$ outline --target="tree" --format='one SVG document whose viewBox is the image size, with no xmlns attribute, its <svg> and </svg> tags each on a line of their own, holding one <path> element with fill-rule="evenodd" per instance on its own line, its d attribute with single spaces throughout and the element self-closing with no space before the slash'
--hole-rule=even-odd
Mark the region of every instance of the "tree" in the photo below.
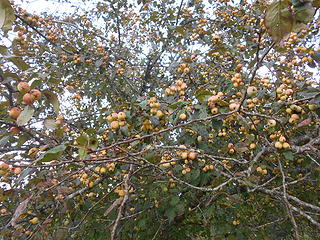
<svg viewBox="0 0 320 240">
<path fill-rule="evenodd" d="M 202 1 L 198 0 L 164 1 L 85 1 L 77 6 L 77 11 L 71 14 L 32 14 L 6 0 L 1 0 L 0 22 L 2 27 L 0 102 L 0 151 L 1 161 L 0 216 L 1 236 L 5 239 L 270 239 L 320 239 L 320 217 L 319 194 L 320 146 L 319 31 L 319 1 L 286 0 L 270 2 L 264 1 Z"/>
</svg>

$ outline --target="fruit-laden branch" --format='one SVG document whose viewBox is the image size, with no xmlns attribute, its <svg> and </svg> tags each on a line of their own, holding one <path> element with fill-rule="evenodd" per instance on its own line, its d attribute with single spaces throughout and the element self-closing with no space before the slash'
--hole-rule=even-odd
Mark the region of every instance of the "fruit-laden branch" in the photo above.
<svg viewBox="0 0 320 240">
<path fill-rule="evenodd" d="M 250 78 L 248 83 L 249 87 L 252 83 L 256 75 L 258 70 L 261 66 L 262 63 L 264 59 L 269 53 L 273 48 L 275 46 L 275 42 L 273 42 L 267 50 L 260 58 L 258 61 L 258 57 L 257 57 L 257 61 L 255 66 L 253 70 Z M 247 91 L 244 91 L 243 97 L 242 98 L 240 102 L 240 104 L 238 109 L 240 110 L 243 104 L 247 97 Z M 258 43 L 258 45 L 257 56 L 259 55 L 260 43 Z"/>
<path fill-rule="evenodd" d="M 16 124 L 0 120 L 0 124 L 2 124 L 12 127 L 16 127 L 22 131 L 26 133 L 33 138 L 38 142 L 43 145 L 47 144 L 46 143 L 45 141 L 38 137 L 33 133 L 32 132 L 31 130 L 21 126 L 18 127 Z M 50 139 L 50 137 L 49 137 L 45 135 L 44 135 L 45 137 Z M 38 131 L 37 134 L 39 134 Z"/>
<path fill-rule="evenodd" d="M 49 43 L 53 45 L 55 47 L 62 50 L 64 52 L 69 55 L 70 55 L 74 56 L 73 55 L 75 54 L 71 52 L 58 45 L 50 40 L 34 26 L 29 22 L 27 21 L 17 13 L 15 13 L 16 18 L 20 19 L 21 21 L 32 29 L 39 35 L 43 38 Z"/>
<path fill-rule="evenodd" d="M 137 141 L 138 141 L 165 133 L 173 130 L 187 126 L 194 123 L 208 121 L 217 118 L 226 117 L 238 111 L 236 110 L 234 110 L 226 113 L 222 113 L 211 116 L 204 118 L 200 118 L 188 121 L 184 123 L 181 123 L 177 125 L 161 130 L 160 131 L 144 135 L 140 137 L 137 137 L 131 138 L 121 141 L 114 143 L 106 147 L 101 148 L 96 150 L 91 151 L 91 153 L 98 152 L 104 150 L 108 150 L 120 145 L 131 143 Z"/>
</svg>

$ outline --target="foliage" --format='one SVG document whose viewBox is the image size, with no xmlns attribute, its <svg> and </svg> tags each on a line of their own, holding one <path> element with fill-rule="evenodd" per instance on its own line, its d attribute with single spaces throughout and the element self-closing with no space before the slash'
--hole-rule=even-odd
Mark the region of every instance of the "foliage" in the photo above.
<svg viewBox="0 0 320 240">
<path fill-rule="evenodd" d="M 265 1 L 207 1 L 196 0 L 184 1 L 84 1 L 74 13 L 32 14 L 16 5 L 11 7 L 8 1 L 1 0 L 0 23 L 3 29 L 0 50 L 0 157 L 0 216 L 1 236 L 5 239 L 257 239 L 320 239 L 320 222 L 319 189 L 320 154 L 319 105 L 320 99 L 319 76 L 320 53 L 319 42 L 319 1 L 286 0 L 269 3 Z"/>
</svg>

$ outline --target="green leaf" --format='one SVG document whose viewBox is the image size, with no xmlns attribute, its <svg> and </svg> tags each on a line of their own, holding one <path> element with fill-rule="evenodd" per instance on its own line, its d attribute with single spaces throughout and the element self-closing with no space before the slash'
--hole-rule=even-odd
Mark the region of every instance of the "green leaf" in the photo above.
<svg viewBox="0 0 320 240">
<path fill-rule="evenodd" d="M 229 104 L 227 101 L 222 100 L 218 100 L 218 102 L 219 106 L 225 107 L 230 105 Z"/>
<path fill-rule="evenodd" d="M 299 22 L 307 24 L 308 23 L 312 20 L 315 13 L 315 8 L 308 4 L 304 4 L 303 6 L 295 8 L 294 13 L 295 18 L 297 22 Z"/>
<path fill-rule="evenodd" d="M 44 121 L 44 125 L 46 129 L 48 129 L 53 130 L 57 128 L 57 124 L 56 124 L 54 119 L 45 119 Z"/>
<path fill-rule="evenodd" d="M 285 159 L 293 161 L 292 160 L 294 159 L 294 155 L 293 155 L 292 151 L 285 151 L 287 152 L 283 152 L 283 154 L 285 158 Z"/>
<path fill-rule="evenodd" d="M 207 101 L 209 97 L 213 95 L 212 92 L 211 92 L 207 90 L 200 89 L 196 91 L 195 94 L 196 98 L 201 102 L 203 102 Z"/>
<path fill-rule="evenodd" d="M 175 210 L 172 208 L 170 208 L 166 210 L 165 215 L 166 216 L 168 217 L 169 221 L 173 221 L 176 215 Z"/>
<path fill-rule="evenodd" d="M 99 144 L 97 137 L 91 137 L 89 140 L 88 147 L 94 150 L 96 150 Z"/>
<path fill-rule="evenodd" d="M 49 82 L 54 84 L 58 84 L 63 80 L 61 78 L 51 77 L 49 80 Z"/>
<path fill-rule="evenodd" d="M 95 65 L 98 69 L 102 64 L 104 60 L 102 59 L 100 59 L 96 61 L 95 64 Z"/>
<path fill-rule="evenodd" d="M 63 144 L 49 150 L 45 153 L 40 156 L 38 160 L 41 160 L 41 162 L 46 162 L 54 160 L 57 160 L 65 150 L 67 147 L 67 146 Z"/>
<path fill-rule="evenodd" d="M 0 54 L 4 56 L 10 55 L 9 54 L 7 47 L 6 47 L 2 45 L 0 45 Z"/>
<path fill-rule="evenodd" d="M 67 239 L 68 233 L 67 229 L 57 229 L 55 233 L 55 238 L 61 240 Z"/>
<path fill-rule="evenodd" d="M 199 178 L 200 174 L 200 170 L 199 169 L 195 169 L 197 170 L 192 171 L 192 180 L 197 180 Z"/>
<path fill-rule="evenodd" d="M 188 102 L 184 101 L 179 101 L 175 103 L 170 105 L 169 107 L 168 105 L 168 109 L 170 110 L 174 110 L 178 108 L 178 107 L 182 107 L 186 105 Z"/>
<path fill-rule="evenodd" d="M 177 196 L 175 196 L 171 199 L 170 204 L 172 206 L 174 206 L 178 204 L 180 200 L 181 199 Z"/>
<path fill-rule="evenodd" d="M 125 136 L 129 136 L 129 129 L 127 125 L 123 126 L 121 126 L 120 129 L 121 133 Z"/>
<path fill-rule="evenodd" d="M 314 7 L 319 8 L 320 8 L 320 0 L 314 0 L 312 4 Z"/>
<path fill-rule="evenodd" d="M 17 146 L 22 146 L 26 141 L 30 139 L 30 135 L 26 134 L 22 134 L 21 136 L 20 134 L 18 141 L 17 142 Z"/>
<path fill-rule="evenodd" d="M 267 31 L 275 42 L 278 42 L 285 38 L 292 30 L 293 25 L 294 21 L 294 17 L 292 13 L 290 8 L 291 4 L 289 0 L 284 0 L 280 1 L 276 1 L 272 3 L 269 7 L 266 12 L 264 21 Z"/>
<path fill-rule="evenodd" d="M 34 113 L 34 109 L 30 106 L 26 106 L 17 119 L 17 124 L 18 126 L 22 126 L 24 125 L 30 120 Z"/>
<path fill-rule="evenodd" d="M 86 135 L 83 135 L 79 136 L 76 140 L 77 144 L 84 147 L 87 147 L 89 139 L 88 138 Z"/>
<path fill-rule="evenodd" d="M 55 113 L 58 115 L 60 110 L 60 105 L 59 100 L 56 94 L 48 90 L 44 90 L 43 93 L 47 98 L 52 105 Z"/>
<path fill-rule="evenodd" d="M 9 1 L 7 0 L 0 0 L 0 26 L 3 31 L 6 31 L 11 30 L 13 22 L 15 21 L 14 11 Z"/>
<path fill-rule="evenodd" d="M 302 5 L 303 5 L 303 1 L 305 0 L 292 0 L 292 4 L 294 7 L 298 7 Z"/>
<path fill-rule="evenodd" d="M 0 141 L 0 146 L 3 146 L 9 141 L 10 137 L 11 136 L 5 136 L 1 138 Z"/>
<path fill-rule="evenodd" d="M 234 149 L 238 152 L 242 153 L 247 151 L 249 150 L 248 148 L 248 144 L 243 142 L 239 142 L 235 144 Z"/>
<path fill-rule="evenodd" d="M 146 219 L 141 219 L 140 221 L 139 219 L 138 226 L 143 227 L 145 227 L 147 222 L 146 223 Z"/>
<path fill-rule="evenodd" d="M 247 185 L 250 187 L 253 187 L 254 185 L 250 180 L 246 179 L 244 179 L 244 181 L 246 184 Z"/>
<path fill-rule="evenodd" d="M 176 205 L 176 209 L 179 214 L 179 212 L 182 213 L 185 211 L 185 205 L 180 203 L 181 204 Z"/>
<path fill-rule="evenodd" d="M 320 64 L 320 51 L 316 51 L 312 56 L 313 59 L 319 64 Z"/>
<path fill-rule="evenodd" d="M 81 160 L 86 158 L 88 156 L 86 148 L 82 147 L 78 149 L 80 150 L 78 151 L 79 155 L 79 156 Z"/>
<path fill-rule="evenodd" d="M 14 56 L 12 57 L 8 57 L 7 59 L 17 66 L 19 69 L 24 71 L 30 68 L 30 66 L 24 61 L 19 57 Z"/>
<path fill-rule="evenodd" d="M 181 33 L 179 34 L 184 34 L 184 27 L 180 26 L 176 26 L 178 27 L 175 27 L 176 32 Z"/>
<path fill-rule="evenodd" d="M 309 27 L 305 24 L 300 22 L 295 22 L 292 29 L 292 32 L 299 32 L 303 30 L 303 29 L 307 29 Z"/>
<path fill-rule="evenodd" d="M 148 104 L 149 103 L 145 100 L 141 102 L 140 101 L 139 106 L 144 110 L 145 110 Z"/>
<path fill-rule="evenodd" d="M 222 125 L 223 125 L 223 121 L 221 120 L 212 119 L 211 124 L 212 122 L 212 126 L 214 130 L 218 130 L 221 129 Z"/>
<path fill-rule="evenodd" d="M 18 178 L 15 182 L 16 185 L 22 183 L 22 182 L 24 179 L 25 178 L 30 175 L 36 171 L 34 168 L 27 168 L 23 170 L 20 174 Z"/>
</svg>

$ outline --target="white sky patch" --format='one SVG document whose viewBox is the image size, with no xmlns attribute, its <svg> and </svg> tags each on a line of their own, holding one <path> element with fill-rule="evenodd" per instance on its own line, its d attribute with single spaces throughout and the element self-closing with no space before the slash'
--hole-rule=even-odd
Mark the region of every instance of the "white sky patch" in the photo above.
<svg viewBox="0 0 320 240">
<path fill-rule="evenodd" d="M 30 13 L 34 13 L 38 14 L 42 12 L 46 12 L 50 14 L 61 13 L 73 13 L 80 6 L 85 9 L 87 5 L 94 5 L 89 1 L 83 2 L 79 0 L 69 0 L 70 3 L 60 2 L 52 0 L 51 1 L 43 0 L 32 0 L 28 1 L 22 0 L 15 0 L 15 4 L 25 9 Z"/>
</svg>

